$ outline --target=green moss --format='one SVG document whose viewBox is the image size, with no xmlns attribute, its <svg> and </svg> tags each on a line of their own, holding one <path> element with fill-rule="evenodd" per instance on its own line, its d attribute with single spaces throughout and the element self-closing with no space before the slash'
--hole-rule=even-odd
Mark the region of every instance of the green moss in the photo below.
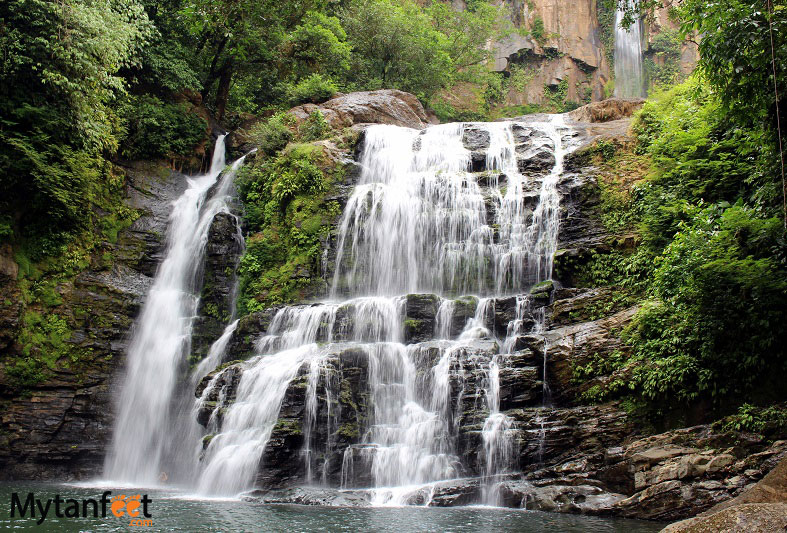
<svg viewBox="0 0 787 533">
<path fill-rule="evenodd" d="M 301 299 L 310 292 L 323 287 L 324 282 L 319 275 L 322 245 L 329 237 L 330 227 L 341 213 L 337 201 L 325 201 L 334 186 L 343 179 L 344 167 L 336 164 L 325 155 L 323 145 L 294 143 L 289 145 L 274 158 L 258 162 L 240 174 L 238 183 L 246 215 L 245 219 L 250 231 L 245 252 L 239 266 L 240 291 L 239 310 L 242 314 Z"/>
<path fill-rule="evenodd" d="M 21 344 L 23 357 L 8 361 L 5 367 L 6 376 L 10 378 L 14 386 L 21 388 L 34 385 L 46 379 L 50 371 L 60 366 L 66 368 L 72 363 L 77 362 L 83 353 L 66 342 L 72 337 L 72 331 L 64 318 L 56 314 L 43 314 L 29 309 L 23 315 L 19 334 L 17 340 Z"/>
<path fill-rule="evenodd" d="M 358 439 L 360 436 L 360 432 L 357 424 L 348 422 L 348 423 L 343 424 L 337 429 L 336 434 L 341 437 L 348 439 Z"/>
<path fill-rule="evenodd" d="M 552 280 L 547 280 L 539 283 L 535 285 L 530 289 L 530 293 L 533 294 L 547 292 L 551 291 L 554 287 L 554 284 Z"/>
<path fill-rule="evenodd" d="M 282 433 L 287 435 L 298 436 L 302 435 L 302 427 L 300 421 L 296 419 L 278 419 L 273 429 L 273 432 L 278 433 Z"/>
</svg>

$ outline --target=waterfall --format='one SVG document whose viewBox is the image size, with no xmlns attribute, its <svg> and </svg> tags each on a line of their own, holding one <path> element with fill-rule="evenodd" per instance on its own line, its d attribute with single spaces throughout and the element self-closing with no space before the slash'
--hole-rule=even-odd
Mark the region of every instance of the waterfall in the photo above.
<svg viewBox="0 0 787 533">
<path fill-rule="evenodd" d="M 643 63 L 642 34 L 642 22 L 637 15 L 628 30 L 622 25 L 625 14 L 625 10 L 618 7 L 615 19 L 614 61 L 615 65 L 615 96 L 623 98 L 638 98 L 647 96 Z M 627 0 L 627 9 L 631 10 L 635 8 L 633 0 Z"/>
<path fill-rule="evenodd" d="M 117 416 L 110 451 L 105 462 L 104 475 L 110 480 L 154 485 L 163 471 L 168 478 L 179 467 L 168 462 L 170 457 L 186 460 L 179 445 L 184 437 L 183 430 L 196 435 L 193 419 L 189 416 L 190 402 L 185 404 L 186 413 L 179 412 L 184 405 L 178 395 L 181 378 L 187 370 L 186 361 L 190 346 L 190 336 L 199 301 L 197 285 L 209 228 L 215 215 L 220 212 L 228 212 L 233 179 L 244 158 L 235 161 L 225 172 L 225 150 L 223 134 L 217 140 L 208 174 L 188 178 L 188 188 L 173 204 L 166 238 L 167 250 L 131 335 L 127 356 L 127 368 L 117 403 Z M 186 399 L 191 391 L 185 391 Z"/>
<path fill-rule="evenodd" d="M 326 483 L 330 455 L 335 451 L 343 489 L 357 487 L 356 474 L 361 466 L 369 472 L 364 483 L 375 505 L 398 505 L 429 501 L 429 485 L 468 473 L 456 447 L 464 397 L 487 415 L 479 423 L 482 447 L 479 451 L 482 475 L 489 485 L 485 502 L 496 503 L 495 484 L 516 467 L 514 421 L 501 411 L 501 374 L 518 336 L 525 333 L 531 299 L 525 293 L 534 284 L 551 277 L 559 227 L 560 199 L 558 185 L 563 169 L 563 136 L 567 129 L 562 116 L 551 116 L 547 122 L 528 123 L 448 124 L 418 130 L 384 125 L 371 126 L 366 130 L 360 178 L 346 205 L 338 229 L 336 263 L 328 302 L 281 307 L 256 345 L 256 356 L 238 365 L 239 376 L 234 397 L 229 399 L 219 373 L 208 385 L 197 404 L 211 407 L 208 431 L 213 432 L 202 453 L 197 482 L 200 493 L 230 495 L 255 487 L 260 470 L 265 470 L 265 452 L 285 404 L 291 412 L 291 390 L 300 390 L 303 400 L 302 451 L 298 460 L 307 483 Z M 348 349 L 365 360 L 368 386 L 368 419 L 362 421 L 356 443 L 339 450 L 329 436 L 335 433 L 340 379 L 336 376 L 337 354 Z M 405 325 L 411 293 L 434 293 L 433 341 L 407 343 Z M 529 139 L 531 151 L 548 147 L 556 159 L 550 171 L 535 176 L 521 172 L 517 161 L 531 152 L 517 153 L 517 131 Z M 472 153 L 464 144 L 467 127 L 483 130 L 489 139 L 485 159 L 487 186 L 482 188 L 480 175 L 470 171 Z M 505 339 L 496 340 L 497 297 L 516 295 L 516 316 L 508 325 Z"/>
</svg>

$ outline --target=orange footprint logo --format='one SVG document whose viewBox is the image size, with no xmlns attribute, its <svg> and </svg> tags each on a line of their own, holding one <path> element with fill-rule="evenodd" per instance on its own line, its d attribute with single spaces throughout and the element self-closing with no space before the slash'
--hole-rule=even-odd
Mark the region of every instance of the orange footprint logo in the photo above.
<svg viewBox="0 0 787 533">
<path fill-rule="evenodd" d="M 120 517 L 126 514 L 130 517 L 134 518 L 139 516 L 139 511 L 141 496 L 140 494 L 129 496 L 122 494 L 112 497 L 111 511 L 116 517 Z"/>
</svg>

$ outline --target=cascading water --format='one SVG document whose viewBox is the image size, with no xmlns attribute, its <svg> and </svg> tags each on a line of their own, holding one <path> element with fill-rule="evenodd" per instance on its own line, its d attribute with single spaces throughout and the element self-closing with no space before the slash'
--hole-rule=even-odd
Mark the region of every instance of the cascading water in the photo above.
<svg viewBox="0 0 787 533">
<path fill-rule="evenodd" d="M 647 95 L 643 62 L 642 33 L 642 23 L 638 15 L 627 29 L 623 26 L 626 10 L 619 8 L 616 13 L 615 24 L 614 58 L 615 68 L 615 96 L 623 98 L 639 98 Z M 633 0 L 627 0 L 627 9 L 633 12 L 635 8 Z"/>
<path fill-rule="evenodd" d="M 225 172 L 224 135 L 217 138 L 209 173 L 189 179 L 189 186 L 173 205 L 166 241 L 168 246 L 165 258 L 159 268 L 131 337 L 127 360 L 127 370 L 118 401 L 118 410 L 110 452 L 105 463 L 104 476 L 111 480 L 143 484 L 156 484 L 161 473 L 187 475 L 190 468 L 172 463 L 179 460 L 186 464 L 192 462 L 177 444 L 188 435 L 199 435 L 189 411 L 189 403 L 185 404 L 186 413 L 175 412 L 184 404 L 177 399 L 181 375 L 187 370 L 186 361 L 190 346 L 191 331 L 199 301 L 197 285 L 209 228 L 216 213 L 228 212 L 233 179 L 244 158 L 235 161 Z"/>
<path fill-rule="evenodd" d="M 327 458 L 318 476 L 316 457 L 328 457 L 335 442 L 317 442 L 315 434 L 335 433 L 334 399 L 340 394 L 331 361 L 342 350 L 351 347 L 354 354 L 362 354 L 367 365 L 369 415 L 356 444 L 340 450 L 342 487 L 354 487 L 357 465 L 368 466 L 372 502 L 381 506 L 411 503 L 415 494 L 424 496 L 423 487 L 467 473 L 455 445 L 463 395 L 475 398 L 479 411 L 488 413 L 482 424 L 480 457 L 483 476 L 489 484 L 486 501 L 495 504 L 494 487 L 502 474 L 515 468 L 513 421 L 500 410 L 501 366 L 506 360 L 499 348 L 509 353 L 524 330 L 527 297 L 517 297 L 517 312 L 505 338 L 494 342 L 495 297 L 520 294 L 552 274 L 552 260 L 557 244 L 560 194 L 557 187 L 563 168 L 563 134 L 567 130 L 561 115 L 543 123 L 528 123 L 533 150 L 549 146 L 556 160 L 550 173 L 536 178 L 519 171 L 513 122 L 470 125 L 487 133 L 489 139 L 485 165 L 490 186 L 483 191 L 477 174 L 470 172 L 471 152 L 464 146 L 465 124 L 448 124 L 419 131 L 393 126 L 372 126 L 366 130 L 359 182 L 347 203 L 338 232 L 337 259 L 331 291 L 333 302 L 280 308 L 257 346 L 257 357 L 243 363 L 234 399 L 224 394 L 218 375 L 209 383 L 199 402 L 218 390 L 207 430 L 215 431 L 202 455 L 198 486 L 203 493 L 231 495 L 253 487 L 290 384 L 300 375 L 305 383 L 302 460 L 307 484 L 326 480 Z M 405 344 L 405 323 L 409 293 L 428 292 L 437 294 L 433 342 Z M 465 390 L 466 372 L 484 374 L 483 384 Z M 457 325 L 459 309 L 474 305 L 474 312 Z M 327 419 L 318 417 L 321 396 L 327 404 Z M 473 351 L 477 345 L 491 351 Z"/>
</svg>

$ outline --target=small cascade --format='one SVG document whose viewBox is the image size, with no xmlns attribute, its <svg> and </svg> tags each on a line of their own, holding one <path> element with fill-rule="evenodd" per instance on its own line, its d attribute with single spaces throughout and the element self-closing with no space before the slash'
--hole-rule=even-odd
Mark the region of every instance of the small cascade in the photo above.
<svg viewBox="0 0 787 533">
<path fill-rule="evenodd" d="M 187 467 L 179 462 L 190 462 L 178 448 L 184 433 L 196 432 L 193 419 L 187 417 L 191 407 L 188 390 L 179 396 L 179 380 L 187 369 L 185 363 L 190 347 L 191 330 L 199 302 L 199 273 L 210 226 L 216 213 L 228 212 L 234 176 L 245 158 L 238 159 L 225 171 L 224 135 L 217 138 L 209 173 L 188 179 L 189 186 L 174 203 L 166 239 L 167 251 L 132 333 L 127 360 L 127 370 L 118 400 L 118 410 L 111 447 L 105 463 L 104 474 L 109 479 L 125 482 L 155 484 L 163 471 L 167 477 L 188 475 Z"/>
<path fill-rule="evenodd" d="M 638 98 L 647 96 L 643 58 L 642 35 L 642 22 L 638 14 L 628 29 L 624 28 L 623 23 L 625 15 L 625 10 L 618 7 L 615 19 L 614 61 L 615 65 L 615 96 L 622 98 Z M 635 5 L 633 0 L 626 0 L 626 8 L 634 11 Z"/>
<path fill-rule="evenodd" d="M 451 327 L 456 305 L 455 301 L 451 299 L 443 299 L 441 302 L 436 315 L 435 326 L 435 338 L 440 339 L 451 339 Z"/>
<path fill-rule="evenodd" d="M 476 338 L 486 337 L 490 336 L 490 331 L 487 326 L 490 322 L 490 316 L 494 311 L 494 300 L 491 298 L 479 298 L 475 313 L 472 319 L 469 320 L 460 336 L 460 340 L 464 341 Z"/>
<path fill-rule="evenodd" d="M 211 439 L 202 459 L 202 468 L 198 481 L 198 490 L 208 494 L 234 495 L 252 486 L 261 457 L 278 417 L 281 404 L 290 382 L 295 378 L 302 365 L 320 354 L 320 349 L 316 342 L 323 318 L 335 314 L 335 308 L 320 307 L 285 308 L 279 311 L 272 321 L 268 335 L 259 340 L 257 350 L 260 355 L 244 363 L 241 378 L 237 386 L 236 400 L 228 407 L 221 403 L 216 403 L 215 414 L 225 410 L 221 424 L 221 431 Z M 272 348 L 278 351 L 274 354 L 268 354 Z"/>
<path fill-rule="evenodd" d="M 195 383 L 204 376 L 206 375 L 220 364 L 226 352 L 228 344 L 231 339 L 233 334 L 237 328 L 239 320 L 235 320 L 226 326 L 222 334 L 211 346 L 206 357 L 200 362 L 192 374 L 192 381 Z"/>
<path fill-rule="evenodd" d="M 515 441 L 511 431 L 514 427 L 513 419 L 500 412 L 500 374 L 499 356 L 495 356 L 490 363 L 488 380 L 489 384 L 487 392 L 487 406 L 489 410 L 489 415 L 485 421 L 482 431 L 482 438 L 484 447 L 485 467 L 483 473 L 484 480 L 483 491 L 483 502 L 489 505 L 497 505 L 499 501 L 499 485 L 500 475 L 511 470 L 514 465 L 515 447 Z"/>
</svg>

